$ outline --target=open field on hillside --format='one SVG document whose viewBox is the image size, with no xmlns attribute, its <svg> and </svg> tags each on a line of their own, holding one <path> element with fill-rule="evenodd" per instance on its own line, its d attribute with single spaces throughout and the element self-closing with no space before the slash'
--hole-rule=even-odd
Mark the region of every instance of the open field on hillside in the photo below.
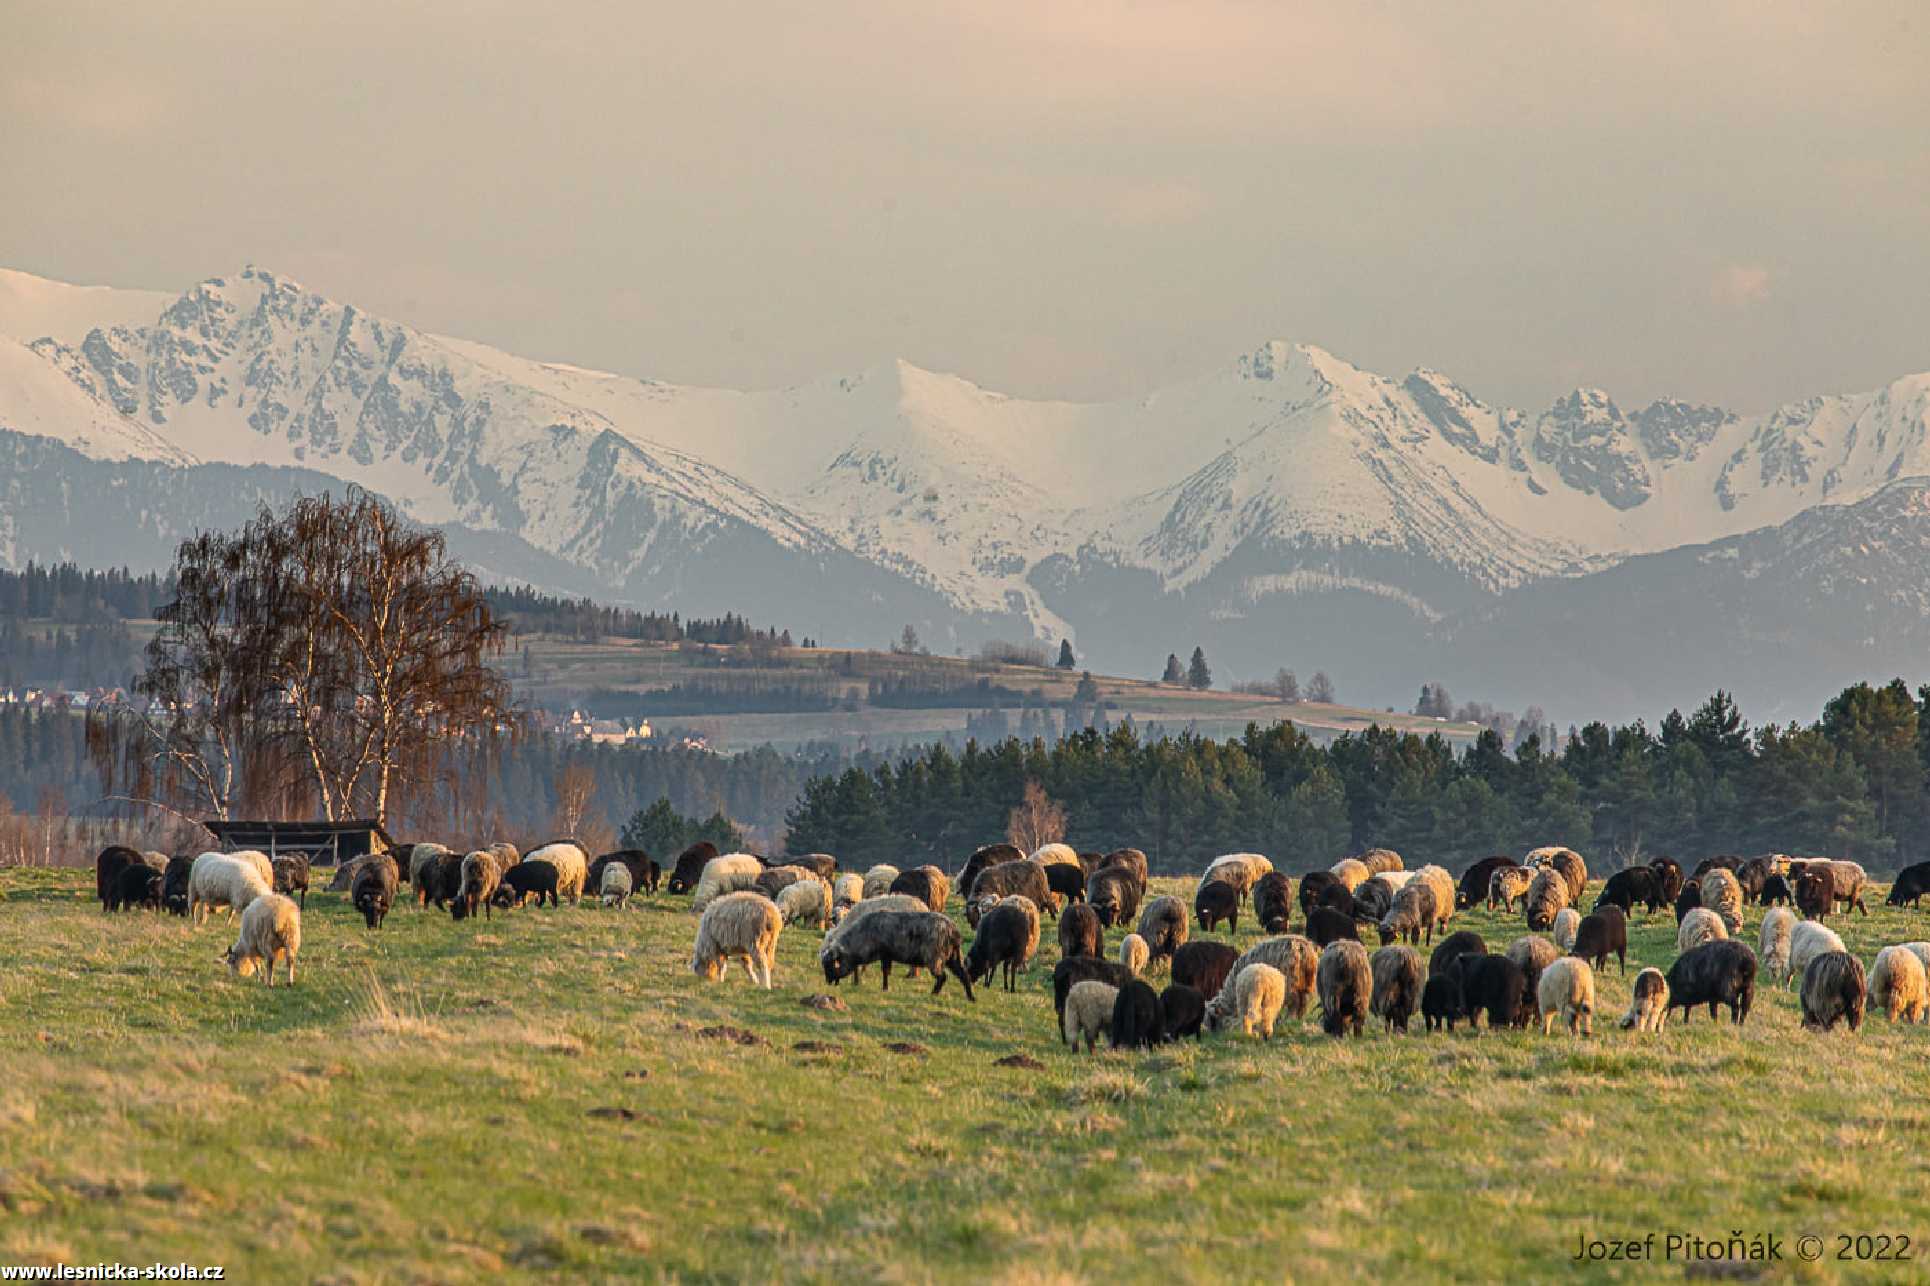
<svg viewBox="0 0 1930 1286">
<path fill-rule="evenodd" d="M 233 929 L 148 914 L 102 915 L 87 872 L 6 869 L 0 883 L 0 1261 L 225 1263 L 232 1280 L 402 1281 L 580 1276 L 838 1280 L 1379 1278 L 1484 1280 L 1568 1276 L 1579 1237 L 1776 1235 L 1785 1249 L 1772 1279 L 1915 1278 L 1930 1247 L 1930 1099 L 1923 1091 L 1930 1027 L 1892 1027 L 1876 1014 L 1856 1034 L 1803 1032 L 1793 994 L 1765 984 L 1743 1029 L 1696 1020 L 1644 1039 L 1615 1029 L 1637 966 L 1674 958 L 1674 916 L 1636 916 L 1628 976 L 1606 972 L 1593 1039 L 1519 1033 L 1386 1036 L 1339 1043 L 1292 1022 L 1269 1044 L 1224 1036 L 1140 1056 L 1067 1054 L 1054 1035 L 1048 979 L 1058 951 L 1049 920 L 1038 961 L 1017 994 L 906 983 L 835 988 L 847 1012 L 815 1012 L 799 999 L 824 990 L 812 932 L 785 930 L 774 992 L 698 981 L 687 968 L 694 922 L 680 897 L 641 898 L 631 910 L 525 910 L 466 924 L 404 905 L 370 933 L 337 894 L 310 894 L 298 985 L 271 991 L 216 962 Z M 1930 912 L 1881 909 L 1830 920 L 1866 964 L 1881 944 L 1930 936 Z M 1909 1235 L 1915 1262 L 1869 1266 L 1835 1260 L 1838 1234 Z M 1455 917 L 1500 948 L 1522 932 L 1519 920 L 1477 911 Z M 1654 1267 L 1617 1262 L 1582 1269 L 1592 1276 L 1647 1280 Z M 1797 1237 L 1824 1237 L 1822 1263 L 1796 1260 Z M 1154 881 L 1190 901 L 1191 881 Z"/>
</svg>

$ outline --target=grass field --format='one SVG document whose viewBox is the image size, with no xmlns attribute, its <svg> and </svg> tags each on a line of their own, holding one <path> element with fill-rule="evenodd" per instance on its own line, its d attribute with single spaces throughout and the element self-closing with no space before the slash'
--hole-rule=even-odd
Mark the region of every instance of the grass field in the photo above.
<svg viewBox="0 0 1930 1286">
<path fill-rule="evenodd" d="M 367 932 L 339 895 L 310 894 L 298 986 L 270 991 L 216 963 L 233 930 L 147 914 L 103 916 L 86 872 L 6 869 L 0 882 L 0 1262 L 224 1263 L 233 1281 L 457 1281 L 508 1278 L 1194 1280 L 1645 1278 L 1683 1266 L 1571 1262 L 1580 1238 L 1773 1233 L 1785 1243 L 1770 1278 L 1883 1280 L 1919 1276 L 1929 1237 L 1930 1027 L 1894 1028 L 1874 1015 L 1858 1034 L 1803 1032 L 1793 994 L 1766 984 L 1744 1029 L 1706 1021 L 1640 1040 L 1615 1028 L 1636 965 L 1673 959 L 1673 916 L 1636 917 L 1628 978 L 1607 972 L 1592 1040 L 1515 1033 L 1387 1036 L 1337 1043 L 1294 1023 L 1269 1043 L 1222 1037 L 1146 1055 L 1069 1055 L 1052 1031 L 1053 926 L 1022 992 L 930 995 L 927 984 L 835 989 L 848 1011 L 813 1011 L 799 999 L 824 991 L 810 932 L 785 931 L 774 992 L 697 981 L 686 965 L 694 922 L 678 898 L 641 899 L 631 910 L 520 911 L 469 925 L 401 905 L 380 932 Z M 1908 1235 L 1915 1261 L 1878 1265 L 1796 1259 L 1798 1236 Z M 1881 944 L 1930 936 L 1930 910 L 1831 919 L 1866 965 Z M 1500 948 L 1522 928 L 1480 911 L 1456 917 Z"/>
</svg>

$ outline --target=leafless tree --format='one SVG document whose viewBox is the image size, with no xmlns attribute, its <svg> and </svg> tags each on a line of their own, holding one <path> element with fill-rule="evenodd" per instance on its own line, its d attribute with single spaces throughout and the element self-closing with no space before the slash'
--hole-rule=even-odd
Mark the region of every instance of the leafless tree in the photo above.
<svg viewBox="0 0 1930 1286">
<path fill-rule="evenodd" d="M 1063 806 L 1051 800 L 1036 780 L 1027 780 L 1021 802 L 1008 816 L 1007 840 L 1026 853 L 1032 853 L 1045 844 L 1062 841 L 1066 832 L 1066 813 Z"/>
</svg>

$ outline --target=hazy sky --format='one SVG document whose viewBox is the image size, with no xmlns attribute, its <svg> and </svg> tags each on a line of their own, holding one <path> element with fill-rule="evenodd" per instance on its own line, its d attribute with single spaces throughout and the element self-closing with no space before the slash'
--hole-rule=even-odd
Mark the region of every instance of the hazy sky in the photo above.
<svg viewBox="0 0 1930 1286">
<path fill-rule="evenodd" d="M 1918 3 L 1293 4 L 1261 0 L 675 4 L 102 4 L 0 2 L 0 263 L 66 279 L 173 289 L 254 261 L 376 312 L 546 358 L 687 382 L 768 387 L 902 357 L 1014 393 L 1085 398 L 1137 393 L 1209 369 L 1269 337 L 1309 340 L 1390 375 L 1424 364 L 1447 370 L 1487 399 L 1536 406 L 1575 383 L 1603 384 L 1628 404 L 1666 393 L 1751 408 L 1930 368 L 1930 10 Z"/>
</svg>

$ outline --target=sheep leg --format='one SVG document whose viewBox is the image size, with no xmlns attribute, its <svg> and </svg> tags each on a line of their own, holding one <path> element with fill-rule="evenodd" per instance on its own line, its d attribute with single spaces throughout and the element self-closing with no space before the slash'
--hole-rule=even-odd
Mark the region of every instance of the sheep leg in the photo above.
<svg viewBox="0 0 1930 1286">
<path fill-rule="evenodd" d="M 881 961 L 882 980 L 881 987 L 883 991 L 888 992 L 889 986 L 889 980 L 892 962 L 888 959 Z"/>
</svg>

